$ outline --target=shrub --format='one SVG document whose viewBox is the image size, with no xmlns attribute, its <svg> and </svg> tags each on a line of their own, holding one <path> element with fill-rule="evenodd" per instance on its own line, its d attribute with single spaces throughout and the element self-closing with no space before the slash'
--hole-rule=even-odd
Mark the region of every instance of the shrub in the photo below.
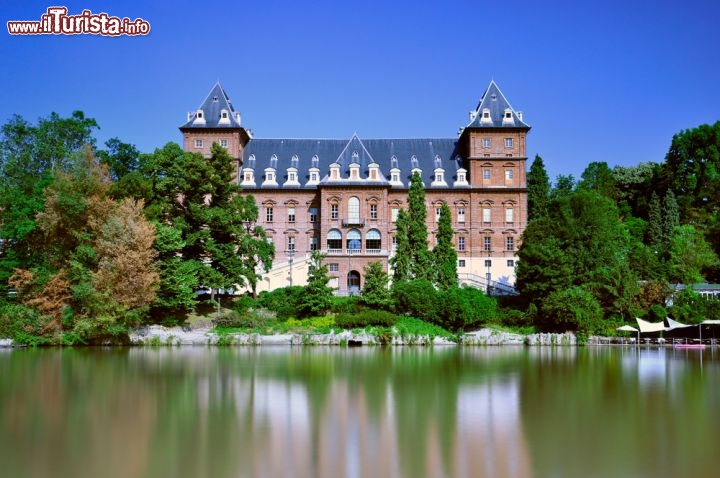
<svg viewBox="0 0 720 478">
<path fill-rule="evenodd" d="M 233 311 L 212 320 L 213 325 L 218 328 L 248 328 L 253 329 L 266 327 L 268 323 L 267 318 L 259 314 L 248 312 L 241 313 L 236 311 Z"/>
<path fill-rule="evenodd" d="M 257 302 L 259 306 L 270 310 L 276 312 L 278 319 L 286 319 L 297 315 L 298 307 L 304 291 L 304 288 L 300 286 L 293 286 L 273 290 L 269 292 L 265 291 L 261 292 Z"/>
<path fill-rule="evenodd" d="M 334 297 L 333 302 L 331 308 L 331 312 L 337 314 L 350 314 L 359 312 L 367 308 L 361 303 L 361 298 L 357 296 L 346 296 L 344 297 Z"/>
<path fill-rule="evenodd" d="M 476 327 L 495 318 L 497 314 L 497 304 L 494 298 L 487 296 L 482 290 L 467 287 L 449 289 L 438 294 L 439 310 L 438 318 L 432 322 L 452 331 L 464 330 Z"/>
<path fill-rule="evenodd" d="M 599 303 L 595 297 L 583 288 L 577 286 L 573 286 L 568 288 L 552 292 L 544 301 L 542 307 L 543 315 L 552 319 L 557 326 L 570 328 L 576 330 L 580 339 L 586 335 L 590 335 L 602 329 L 603 314 Z"/>
<path fill-rule="evenodd" d="M 245 312 L 249 309 L 252 308 L 256 305 L 256 301 L 249 295 L 245 294 L 237 298 L 236 299 L 233 304 L 233 310 L 240 313 Z"/>
<path fill-rule="evenodd" d="M 414 280 L 410 281 L 403 281 L 393 285 L 394 306 L 397 313 L 406 314 L 426 321 L 435 322 L 438 316 L 437 311 L 438 306 L 437 293 L 431 282 L 426 280 Z"/>
<path fill-rule="evenodd" d="M 367 310 L 353 314 L 346 313 L 340 314 L 335 317 L 335 326 L 349 330 L 357 328 L 364 328 L 368 326 L 378 326 L 391 327 L 396 324 L 399 318 L 396 314 L 381 310 Z"/>
</svg>

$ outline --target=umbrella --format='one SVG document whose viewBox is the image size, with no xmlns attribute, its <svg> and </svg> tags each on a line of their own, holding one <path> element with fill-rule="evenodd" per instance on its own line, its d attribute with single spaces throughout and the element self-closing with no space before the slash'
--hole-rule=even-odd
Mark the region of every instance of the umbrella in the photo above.
<svg viewBox="0 0 720 478">
<path fill-rule="evenodd" d="M 639 330 L 636 328 L 629 325 L 624 325 L 619 327 L 615 330 L 626 331 L 638 332 L 638 344 L 639 342 Z"/>
</svg>

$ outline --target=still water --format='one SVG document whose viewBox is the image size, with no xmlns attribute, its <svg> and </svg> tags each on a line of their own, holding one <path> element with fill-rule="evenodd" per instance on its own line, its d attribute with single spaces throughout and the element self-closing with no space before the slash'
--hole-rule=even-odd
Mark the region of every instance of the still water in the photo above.
<svg viewBox="0 0 720 478">
<path fill-rule="evenodd" d="M 720 350 L 679 350 L 656 348 L 457 348 L 297 348 L 267 347 L 207 348 L 203 347 L 36 350 L 0 350 L 0 477 L 86 477 L 414 477 L 720 477 Z"/>
</svg>

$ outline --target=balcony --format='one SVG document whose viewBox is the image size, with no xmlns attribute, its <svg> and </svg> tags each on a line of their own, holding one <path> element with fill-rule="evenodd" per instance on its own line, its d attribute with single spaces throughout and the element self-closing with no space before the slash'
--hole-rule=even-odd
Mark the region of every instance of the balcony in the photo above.
<svg viewBox="0 0 720 478">
<path fill-rule="evenodd" d="M 342 227 L 364 227 L 365 225 L 365 219 L 363 218 L 351 218 L 347 219 L 344 219 L 341 221 Z"/>
<path fill-rule="evenodd" d="M 358 256 L 362 255 L 369 256 L 388 256 L 390 251 L 383 249 L 339 249 L 329 248 L 321 251 L 324 254 L 336 256 L 340 255 L 345 256 Z"/>
</svg>

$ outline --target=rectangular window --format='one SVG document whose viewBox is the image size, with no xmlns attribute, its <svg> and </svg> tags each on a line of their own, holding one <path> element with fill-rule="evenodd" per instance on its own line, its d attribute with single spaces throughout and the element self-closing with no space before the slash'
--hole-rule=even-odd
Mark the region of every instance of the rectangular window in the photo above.
<svg viewBox="0 0 720 478">
<path fill-rule="evenodd" d="M 458 240 L 458 250 L 461 251 L 465 251 L 465 237 L 459 237 Z"/>
<path fill-rule="evenodd" d="M 440 207 L 436 207 L 435 210 L 435 221 L 438 222 L 439 222 L 440 219 L 441 209 Z"/>
<path fill-rule="evenodd" d="M 339 270 L 339 264 L 337 263 L 330 263 L 329 265 L 328 263 L 328 268 L 329 272 L 338 272 Z"/>
<path fill-rule="evenodd" d="M 397 246 L 398 246 L 397 242 L 397 238 L 398 237 L 394 236 L 392 238 L 392 250 L 395 251 L 397 250 Z"/>
<path fill-rule="evenodd" d="M 486 207 L 487 208 L 483 208 L 483 222 L 488 223 L 492 222 L 491 221 L 491 209 Z"/>
<path fill-rule="evenodd" d="M 288 236 L 287 241 L 287 250 L 290 251 L 295 251 L 295 237 L 293 236 Z"/>
<path fill-rule="evenodd" d="M 377 219 L 378 215 L 378 211 L 377 204 L 370 204 L 370 219 Z"/>
<path fill-rule="evenodd" d="M 490 260 L 486 260 L 484 261 L 485 263 L 485 267 L 487 267 L 488 268 L 492 266 L 492 261 Z"/>
<path fill-rule="evenodd" d="M 317 220 L 318 212 L 318 208 L 316 207 L 311 207 L 309 210 L 309 218 L 310 222 L 316 222 Z"/>
<path fill-rule="evenodd" d="M 203 146 L 203 140 L 201 139 L 196 139 L 195 142 L 195 147 L 198 148 L 202 148 Z"/>
<path fill-rule="evenodd" d="M 489 236 L 485 236 L 483 239 L 483 250 L 487 252 L 490 252 L 491 250 L 491 237 Z"/>
<path fill-rule="evenodd" d="M 513 146 L 513 139 L 511 138 L 505 138 L 505 147 L 508 148 L 512 148 Z"/>
<path fill-rule="evenodd" d="M 295 221 L 295 208 L 293 207 L 289 207 L 288 210 L 288 222 L 294 223 Z"/>
<path fill-rule="evenodd" d="M 458 259 L 458 267 L 460 268 L 464 268 L 466 264 L 466 261 L 464 259 L 460 259 L 459 261 Z"/>
<path fill-rule="evenodd" d="M 459 207 L 458 210 L 458 216 L 457 221 L 460 222 L 465 222 L 465 208 L 463 207 Z"/>
<path fill-rule="evenodd" d="M 221 139 L 220 142 L 220 146 L 224 148 L 227 148 L 228 146 L 228 140 L 226 139 Z"/>
<path fill-rule="evenodd" d="M 490 148 L 491 144 L 491 142 L 489 138 L 483 138 L 482 143 L 482 147 L 485 148 Z"/>
<path fill-rule="evenodd" d="M 267 208 L 266 206 L 266 222 L 273 222 L 273 208 L 272 206 L 268 206 Z"/>
<path fill-rule="evenodd" d="M 339 216 L 339 212 L 338 205 L 336 204 L 331 204 L 331 219 L 333 220 L 337 220 Z"/>
<path fill-rule="evenodd" d="M 514 260 L 507 260 L 507 266 L 510 267 L 514 267 Z"/>
<path fill-rule="evenodd" d="M 506 239 L 506 250 L 509 251 L 514 251 L 514 237 L 510 236 L 509 235 Z"/>
<path fill-rule="evenodd" d="M 399 208 L 392 208 L 391 211 L 392 222 L 397 222 L 399 212 Z"/>
<path fill-rule="evenodd" d="M 514 209 L 512 208 L 506 208 L 505 213 L 505 221 L 508 223 L 512 223 L 514 219 Z"/>
<path fill-rule="evenodd" d="M 505 171 L 505 177 L 506 181 L 512 181 L 513 179 L 513 170 L 509 169 Z"/>
<path fill-rule="evenodd" d="M 483 172 L 483 179 L 486 180 L 490 180 L 491 178 L 491 170 L 489 169 L 484 169 Z"/>
<path fill-rule="evenodd" d="M 315 251 L 318 250 L 318 238 L 315 236 L 311 236 L 310 239 L 310 249 L 311 251 Z"/>
</svg>

